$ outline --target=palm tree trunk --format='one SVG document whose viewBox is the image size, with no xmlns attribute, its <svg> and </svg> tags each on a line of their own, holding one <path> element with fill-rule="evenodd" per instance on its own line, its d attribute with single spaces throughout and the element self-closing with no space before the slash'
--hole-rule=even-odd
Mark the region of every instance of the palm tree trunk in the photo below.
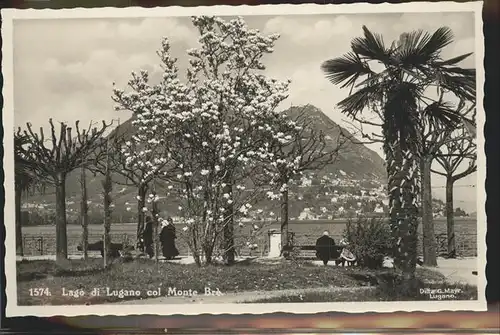
<svg viewBox="0 0 500 335">
<path fill-rule="evenodd" d="M 418 220 L 419 198 L 420 192 L 419 163 L 415 157 L 407 150 L 403 151 L 401 144 L 399 139 L 393 137 L 392 142 L 390 137 L 386 136 L 386 142 L 384 146 L 386 157 L 388 177 L 390 217 L 390 222 L 393 238 L 395 243 L 394 248 L 394 265 L 397 271 L 401 273 L 402 282 L 398 290 L 405 295 L 414 296 L 417 292 L 417 283 L 415 274 L 417 259 L 417 237 Z"/>
<path fill-rule="evenodd" d="M 56 192 L 56 262 L 59 263 L 64 262 L 67 258 L 67 235 L 66 212 L 66 202 L 65 187 L 66 177 L 65 173 L 61 172 L 57 174 L 56 179 L 55 194 Z"/>
<path fill-rule="evenodd" d="M 421 181 L 422 201 L 422 219 L 423 241 L 423 262 L 425 266 L 430 266 L 434 267 L 437 266 L 437 246 L 434 228 L 433 218 L 432 201 L 431 174 L 431 169 L 432 157 L 421 157 L 421 169 L 422 177 Z"/>
<path fill-rule="evenodd" d="M 288 241 L 289 224 L 288 226 L 289 220 L 288 206 L 289 204 L 288 189 L 285 189 L 281 194 L 281 213 L 280 217 L 281 221 L 281 252 L 279 253 L 283 254 L 283 249 L 287 246 L 289 239 Z"/>
<path fill-rule="evenodd" d="M 16 236 L 16 254 L 22 256 L 23 256 L 23 247 L 22 226 L 22 211 L 21 207 L 22 203 L 22 191 L 21 189 L 16 187 L 15 192 L 15 214 Z"/>
<path fill-rule="evenodd" d="M 454 207 L 453 190 L 454 180 L 452 175 L 448 175 L 446 181 L 446 206 L 447 228 L 447 253 L 449 258 L 456 258 L 456 244 L 454 228 Z"/>
</svg>

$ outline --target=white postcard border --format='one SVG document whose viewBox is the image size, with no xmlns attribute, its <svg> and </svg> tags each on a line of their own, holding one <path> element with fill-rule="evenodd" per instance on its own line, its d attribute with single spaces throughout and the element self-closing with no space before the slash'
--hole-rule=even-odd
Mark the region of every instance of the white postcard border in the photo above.
<svg viewBox="0 0 500 335">
<path fill-rule="evenodd" d="M 4 145 L 5 201 L 4 218 L 6 233 L 5 245 L 6 251 L 5 257 L 6 291 L 7 299 L 6 316 L 35 316 L 46 317 L 50 316 L 113 315 L 188 315 L 211 314 L 259 314 L 281 312 L 307 314 L 332 311 L 356 313 L 368 312 L 424 311 L 428 312 L 447 311 L 486 311 L 485 291 L 486 285 L 485 267 L 486 263 L 486 235 L 485 192 L 486 159 L 484 151 L 484 130 L 485 116 L 483 103 L 484 93 L 484 46 L 482 14 L 482 2 L 454 3 L 456 2 L 426 2 L 395 4 L 367 4 L 317 5 L 313 4 L 287 5 L 232 6 L 143 8 L 139 7 L 119 8 L 98 8 L 88 9 L 80 8 L 55 10 L 51 9 L 35 10 L 2 9 L 2 20 L 3 56 L 2 65 L 4 81 L 3 94 L 4 101 L 3 120 L 4 130 L 14 129 L 13 48 L 13 20 L 45 19 L 124 18 L 212 15 L 223 16 L 278 15 L 350 14 L 363 13 L 415 13 L 438 12 L 474 12 L 476 21 L 475 31 L 476 43 L 477 97 L 477 145 L 477 217 L 478 289 L 479 295 L 477 301 L 385 302 L 369 302 L 254 304 L 192 304 L 158 305 L 109 305 L 105 304 L 86 306 L 81 305 L 61 306 L 17 306 L 17 299 L 14 195 L 14 170 L 13 137 L 4 135 Z"/>
</svg>

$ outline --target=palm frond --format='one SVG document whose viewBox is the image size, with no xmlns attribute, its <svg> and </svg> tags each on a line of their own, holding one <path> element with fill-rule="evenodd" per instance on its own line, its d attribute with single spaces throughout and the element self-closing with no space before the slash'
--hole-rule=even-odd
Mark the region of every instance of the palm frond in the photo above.
<svg viewBox="0 0 500 335">
<path fill-rule="evenodd" d="M 343 83 L 342 88 L 353 85 L 360 76 L 372 74 L 372 72 L 367 63 L 362 61 L 357 54 L 350 52 L 341 57 L 325 61 L 321 66 L 322 71 L 324 72 L 327 79 L 335 85 Z"/>
<path fill-rule="evenodd" d="M 426 61 L 421 59 L 425 56 L 419 53 L 419 49 L 423 44 L 428 42 L 430 38 L 430 34 L 425 33 L 421 30 L 417 30 L 407 33 L 401 34 L 399 39 L 397 43 L 397 49 L 395 50 L 395 54 L 401 64 L 408 65 L 416 65 L 424 63 Z"/>
<path fill-rule="evenodd" d="M 440 86 L 456 95 L 459 99 L 463 99 L 469 101 L 475 101 L 476 97 L 476 84 L 475 75 L 462 75 L 456 71 L 447 72 L 446 69 L 436 74 L 437 84 Z"/>
<path fill-rule="evenodd" d="M 432 34 L 419 30 L 402 34 L 399 41 L 397 50 L 395 52 L 396 56 L 404 67 L 419 67 L 427 64 L 438 57 L 442 49 L 453 42 L 453 33 L 448 27 L 441 27 Z"/>
<path fill-rule="evenodd" d="M 424 54 L 429 55 L 429 59 L 435 56 L 441 52 L 443 48 L 444 48 L 453 42 L 454 37 L 453 33 L 450 28 L 446 27 L 442 27 L 437 29 L 426 43 L 423 43 L 419 49 Z"/>
<path fill-rule="evenodd" d="M 391 73 L 387 68 L 383 71 L 378 73 L 373 73 L 367 78 L 361 82 L 357 83 L 355 87 L 360 87 L 368 85 L 368 86 L 372 86 L 383 81 L 388 78 L 391 78 Z"/>
<path fill-rule="evenodd" d="M 442 101 L 438 101 L 430 104 L 423 109 L 422 113 L 426 120 L 431 124 L 438 126 L 443 126 L 448 129 L 456 128 L 461 121 L 462 116 L 460 114 L 456 109 L 454 109 L 452 104 L 448 102 Z"/>
<path fill-rule="evenodd" d="M 383 97 L 383 93 L 384 89 L 382 85 L 376 85 L 366 86 L 358 90 L 349 96 L 338 103 L 337 105 L 340 109 L 342 113 L 347 115 L 351 117 L 355 117 L 359 113 L 360 113 L 374 102 L 381 101 Z"/>
<path fill-rule="evenodd" d="M 445 66 L 454 65 L 464 60 L 472 55 L 473 54 L 472 52 L 470 53 L 464 54 L 447 60 L 434 62 L 436 65 L 441 66 Z"/>
<path fill-rule="evenodd" d="M 371 60 L 377 60 L 385 64 L 391 63 L 390 54 L 392 52 L 385 47 L 383 39 L 381 35 L 373 33 L 365 26 L 363 26 L 364 37 L 354 38 L 351 43 L 351 47 L 354 53 L 365 57 Z"/>
</svg>

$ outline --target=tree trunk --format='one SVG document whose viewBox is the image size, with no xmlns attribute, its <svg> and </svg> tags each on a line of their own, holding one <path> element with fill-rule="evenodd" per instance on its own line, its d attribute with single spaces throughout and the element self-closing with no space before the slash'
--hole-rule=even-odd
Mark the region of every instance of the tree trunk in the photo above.
<svg viewBox="0 0 500 335">
<path fill-rule="evenodd" d="M 138 207 L 137 220 L 138 218 L 137 227 L 137 245 L 140 240 L 141 240 L 144 229 L 145 221 L 145 215 L 143 211 L 143 209 L 146 205 L 146 196 L 148 188 L 147 185 L 142 184 L 144 185 L 139 185 L 138 190 L 138 196 L 137 201 Z M 145 250 L 140 250 L 143 251 Z"/>
<path fill-rule="evenodd" d="M 449 258 L 456 258 L 456 247 L 454 225 L 454 209 L 453 190 L 454 180 L 452 176 L 447 176 L 446 185 L 446 206 L 447 228 L 447 252 Z"/>
<path fill-rule="evenodd" d="M 159 240 L 159 236 L 158 225 L 159 227 L 158 219 L 157 217 L 153 217 L 153 245 L 155 258 L 155 262 L 158 263 L 159 261 L 159 253 L 160 249 L 159 244 L 160 246 Z"/>
<path fill-rule="evenodd" d="M 384 145 L 384 150 L 386 154 L 386 159 L 388 175 L 388 180 L 390 216 L 390 224 L 394 243 L 394 265 L 396 270 L 400 272 L 402 281 L 398 286 L 398 290 L 402 295 L 415 296 L 417 293 L 417 283 L 415 275 L 417 259 L 417 248 L 418 234 L 417 236 L 419 202 L 420 190 L 419 163 L 411 153 L 407 150 L 403 151 L 399 139 L 392 135 L 392 142 L 389 134 L 385 133 L 386 141 Z"/>
<path fill-rule="evenodd" d="M 159 217 L 158 205 L 156 199 L 156 188 L 153 180 L 153 191 L 152 212 L 153 234 L 153 245 L 155 258 L 155 262 L 158 263 L 159 261 L 159 249 L 160 251 L 159 244 L 159 222 L 158 215 Z"/>
<path fill-rule="evenodd" d="M 65 199 L 66 201 L 65 189 L 66 173 L 58 173 L 56 180 L 55 192 L 56 194 L 56 262 L 59 263 L 64 262 L 67 258 L 67 235 L 66 212 L 66 206 Z"/>
<path fill-rule="evenodd" d="M 112 189 L 112 185 L 111 172 L 108 165 L 106 168 L 105 178 L 103 182 L 103 193 L 104 201 L 103 199 L 104 215 L 104 238 L 103 242 L 104 248 L 104 268 L 106 268 L 110 265 L 111 257 L 111 238 L 110 234 L 111 222 L 111 216 L 112 208 L 111 210 L 112 199 L 111 195 Z"/>
<path fill-rule="evenodd" d="M 230 204 L 226 203 L 224 206 L 225 209 L 224 214 L 224 223 L 223 236 L 224 240 L 223 242 L 224 254 L 224 258 L 227 265 L 232 265 L 235 261 L 235 256 L 234 233 L 234 207 L 232 203 Z M 232 193 L 232 180 L 231 175 L 232 174 L 228 173 L 224 181 L 226 185 L 223 192 L 230 194 L 232 199 L 233 194 Z"/>
<path fill-rule="evenodd" d="M 15 214 L 16 236 L 16 254 L 22 256 L 23 256 L 23 247 L 22 226 L 22 211 L 21 207 L 22 203 L 22 190 L 18 188 L 16 188 L 15 193 Z"/>
<path fill-rule="evenodd" d="M 288 204 L 289 206 L 288 188 L 281 193 L 281 213 L 280 217 L 281 221 L 280 231 L 281 235 L 281 255 L 283 255 L 283 251 L 286 246 L 287 246 L 289 241 L 288 237 L 289 233 L 289 221 Z"/>
<path fill-rule="evenodd" d="M 86 176 L 85 169 L 83 166 L 81 169 L 81 177 L 80 181 L 81 185 L 81 214 L 82 236 L 82 250 L 84 255 L 84 259 L 88 261 L 88 206 L 87 202 L 88 200 L 86 184 Z"/>
<path fill-rule="evenodd" d="M 423 243 L 423 265 L 433 267 L 437 266 L 437 248 L 433 220 L 432 198 L 431 177 L 431 171 L 432 157 L 421 157 L 421 172 L 422 176 L 421 181 L 422 203 L 422 217 Z"/>
<path fill-rule="evenodd" d="M 205 261 L 205 265 L 207 265 L 212 264 L 212 260 L 214 247 L 214 244 L 210 244 L 212 245 L 207 245 L 203 246 L 203 250 Z"/>
<path fill-rule="evenodd" d="M 195 262 L 195 264 L 199 267 L 203 266 L 202 265 L 202 263 L 200 255 L 198 251 L 193 251 L 193 258 Z"/>
</svg>

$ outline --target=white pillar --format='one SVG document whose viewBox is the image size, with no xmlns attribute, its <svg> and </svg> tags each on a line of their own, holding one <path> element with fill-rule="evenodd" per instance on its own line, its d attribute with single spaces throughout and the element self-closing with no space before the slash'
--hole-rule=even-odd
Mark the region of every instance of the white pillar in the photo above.
<svg viewBox="0 0 500 335">
<path fill-rule="evenodd" d="M 270 229 L 268 233 L 269 235 L 269 252 L 268 257 L 279 257 L 281 252 L 281 232 L 275 229 Z"/>
</svg>

